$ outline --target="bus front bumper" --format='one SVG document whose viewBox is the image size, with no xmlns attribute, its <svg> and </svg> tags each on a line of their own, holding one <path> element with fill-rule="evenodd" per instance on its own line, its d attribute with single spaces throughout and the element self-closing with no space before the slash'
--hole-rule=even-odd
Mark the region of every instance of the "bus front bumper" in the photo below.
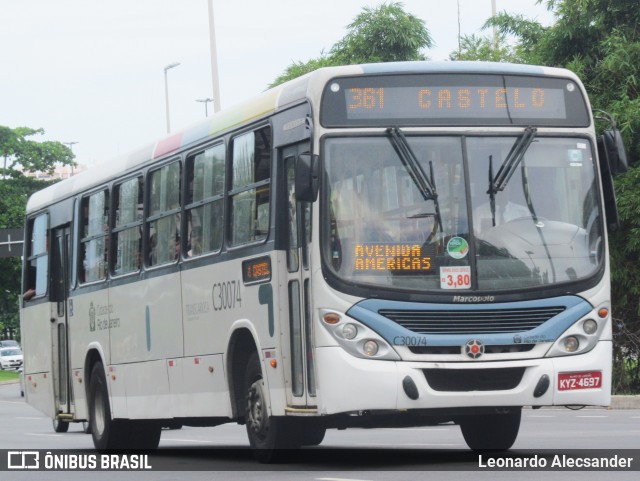
<svg viewBox="0 0 640 481">
<path fill-rule="evenodd" d="M 611 341 L 600 341 L 593 350 L 581 355 L 510 361 L 446 363 L 371 360 L 354 357 L 339 347 L 316 348 L 319 414 L 326 415 L 368 410 L 402 410 L 502 406 L 609 405 L 611 400 Z"/>
</svg>

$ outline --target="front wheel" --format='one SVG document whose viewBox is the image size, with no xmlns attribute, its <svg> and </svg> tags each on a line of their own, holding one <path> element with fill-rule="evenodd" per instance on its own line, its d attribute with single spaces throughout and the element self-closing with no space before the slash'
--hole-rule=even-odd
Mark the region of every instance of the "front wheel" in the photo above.
<svg viewBox="0 0 640 481">
<path fill-rule="evenodd" d="M 460 425 L 463 436 L 469 448 L 475 451 L 501 451 L 508 450 L 514 443 L 518 435 L 521 419 L 521 408 L 514 408 L 503 412 L 466 418 L 460 420 Z"/>
<path fill-rule="evenodd" d="M 300 448 L 300 439 L 296 434 L 290 420 L 283 417 L 272 416 L 269 414 L 270 408 L 266 394 L 258 353 L 254 352 L 249 359 L 246 370 L 244 391 L 245 395 L 245 417 L 247 433 L 250 445 L 257 460 L 264 463 L 274 462 L 283 458 L 285 449 Z"/>
</svg>

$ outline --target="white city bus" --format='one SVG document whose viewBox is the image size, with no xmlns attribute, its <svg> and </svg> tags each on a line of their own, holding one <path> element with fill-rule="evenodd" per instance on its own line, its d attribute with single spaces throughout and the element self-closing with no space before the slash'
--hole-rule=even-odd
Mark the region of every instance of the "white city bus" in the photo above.
<svg viewBox="0 0 640 481">
<path fill-rule="evenodd" d="M 522 406 L 606 405 L 610 403 L 612 348 L 610 284 L 606 228 L 617 224 L 611 173 L 624 170 L 626 160 L 617 129 L 597 137 L 587 95 L 579 79 L 567 70 L 505 64 L 412 62 L 326 68 L 284 84 L 235 109 L 213 115 L 195 127 L 36 193 L 28 202 L 23 285 L 36 294 L 23 302 L 22 324 L 27 402 L 51 417 L 60 432 L 72 422 L 89 422 L 97 449 L 157 447 L 164 425 L 210 426 L 228 422 L 245 423 L 250 444 L 262 460 L 269 460 L 279 449 L 321 444 L 326 428 L 433 425 L 454 421 L 472 449 L 509 449 L 518 435 Z"/>
</svg>

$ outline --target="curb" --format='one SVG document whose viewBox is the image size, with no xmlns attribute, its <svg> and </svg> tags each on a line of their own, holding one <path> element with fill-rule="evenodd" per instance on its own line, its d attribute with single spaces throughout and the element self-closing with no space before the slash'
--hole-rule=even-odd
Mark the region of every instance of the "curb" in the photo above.
<svg viewBox="0 0 640 481">
<path fill-rule="evenodd" d="M 616 395 L 612 397 L 611 403 L 609 409 L 615 410 L 636 409 L 640 409 L 640 395 Z"/>
</svg>

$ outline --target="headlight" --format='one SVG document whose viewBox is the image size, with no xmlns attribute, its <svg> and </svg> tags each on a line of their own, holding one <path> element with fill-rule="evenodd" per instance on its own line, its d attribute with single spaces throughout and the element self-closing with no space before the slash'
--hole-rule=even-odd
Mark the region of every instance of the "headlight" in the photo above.
<svg viewBox="0 0 640 481">
<path fill-rule="evenodd" d="M 577 338 L 573 336 L 569 336 L 562 341 L 565 351 L 570 352 L 574 352 L 578 350 L 580 344 Z"/>
<path fill-rule="evenodd" d="M 583 329 L 586 334 L 591 335 L 597 332 L 598 326 L 597 322 L 592 319 L 588 319 L 584 321 L 583 325 Z"/>
<path fill-rule="evenodd" d="M 374 342 L 373 340 L 368 340 L 370 341 L 365 342 L 363 346 L 363 350 L 365 355 L 370 356 L 374 356 L 377 354 L 379 347 L 378 349 L 378 345 L 375 340 Z"/>
<path fill-rule="evenodd" d="M 351 323 L 346 323 L 342 328 L 342 333 L 345 339 L 349 340 L 353 340 L 357 335 L 358 334 L 358 330 L 356 326 L 355 325 Z"/>
<path fill-rule="evenodd" d="M 327 309 L 320 309 L 321 325 L 326 329 L 342 348 L 350 354 L 356 357 L 370 359 L 400 360 L 400 358 L 391 345 L 375 331 L 363 324 L 349 317 L 343 313 Z"/>
</svg>

